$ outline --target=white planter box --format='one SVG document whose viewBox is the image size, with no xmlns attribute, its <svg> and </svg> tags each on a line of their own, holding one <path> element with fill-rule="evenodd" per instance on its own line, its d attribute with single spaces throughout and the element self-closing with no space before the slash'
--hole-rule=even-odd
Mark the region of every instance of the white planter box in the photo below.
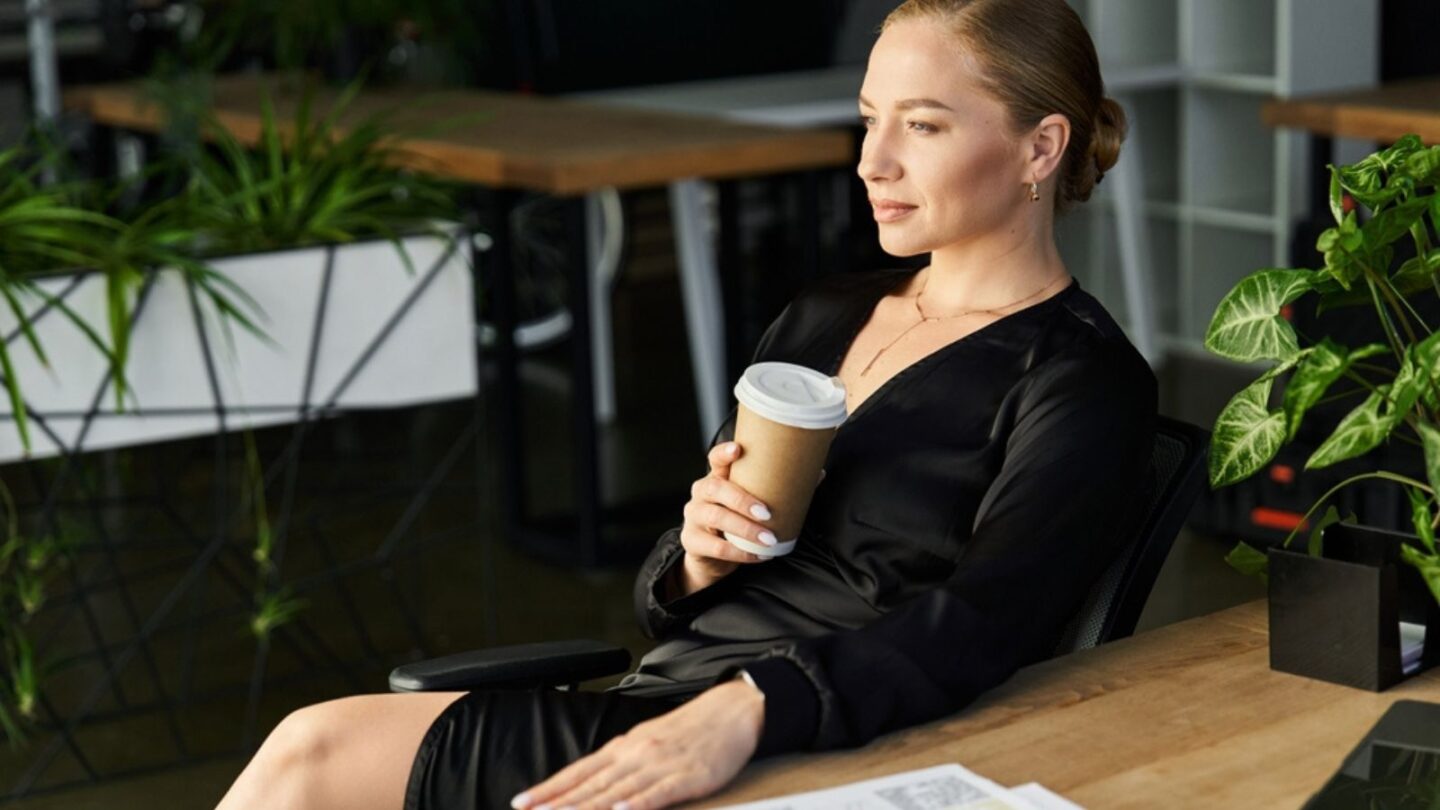
<svg viewBox="0 0 1440 810">
<path fill-rule="evenodd" d="M 456 228 L 454 245 L 432 235 L 403 239 L 416 271 L 408 272 L 394 245 L 386 240 L 228 257 L 210 264 L 250 294 L 264 310 L 263 320 L 254 318 L 271 343 L 231 324 L 229 342 L 211 302 L 197 289 L 203 336 L 180 272 L 157 270 L 135 317 L 126 372 L 130 390 L 124 413 L 118 411 L 106 359 L 62 313 L 51 311 L 38 318 L 34 328 L 53 367 L 47 370 L 26 344 L 10 311 L 0 311 L 0 335 L 6 338 L 30 413 L 31 458 L 90 450 L 214 433 L 223 428 L 214 391 L 218 386 L 225 430 L 300 421 L 307 402 L 310 410 L 396 407 L 473 396 L 477 390 L 474 301 L 465 235 Z M 40 283 L 107 338 L 104 278 L 96 272 L 56 275 Z M 0 400 L 0 463 L 25 458 L 8 399 Z M 206 368 L 207 343 L 216 385 Z M 306 395 L 313 346 L 315 363 Z"/>
</svg>

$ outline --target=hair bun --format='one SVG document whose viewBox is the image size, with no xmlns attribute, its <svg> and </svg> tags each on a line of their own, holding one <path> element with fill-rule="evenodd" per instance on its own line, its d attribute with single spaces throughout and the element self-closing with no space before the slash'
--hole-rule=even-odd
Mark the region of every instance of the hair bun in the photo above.
<svg viewBox="0 0 1440 810">
<path fill-rule="evenodd" d="M 1096 184 L 1100 181 L 1106 171 L 1113 167 L 1118 160 L 1121 146 L 1126 136 L 1128 124 L 1124 110 L 1113 98 L 1105 97 L 1101 101 L 1097 109 L 1094 122 L 1094 131 L 1090 151 L 1096 171 Z"/>
</svg>

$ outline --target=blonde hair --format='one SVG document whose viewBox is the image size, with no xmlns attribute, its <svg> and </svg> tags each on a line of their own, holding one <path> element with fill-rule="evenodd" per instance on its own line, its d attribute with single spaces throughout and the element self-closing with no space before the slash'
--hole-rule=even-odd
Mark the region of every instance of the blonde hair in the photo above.
<svg viewBox="0 0 1440 810">
<path fill-rule="evenodd" d="M 929 17 L 944 24 L 977 61 L 985 89 L 1008 110 L 1015 131 L 1028 131 L 1053 112 L 1065 115 L 1071 124 L 1071 137 L 1061 164 L 1055 202 L 1056 211 L 1065 211 L 1072 203 L 1088 201 L 1096 185 L 1117 161 L 1127 127 L 1126 115 L 1118 103 L 1104 95 L 1104 86 L 1094 45 L 1079 16 L 1062 0 L 907 0 L 887 16 L 880 31 L 899 21 Z"/>
</svg>

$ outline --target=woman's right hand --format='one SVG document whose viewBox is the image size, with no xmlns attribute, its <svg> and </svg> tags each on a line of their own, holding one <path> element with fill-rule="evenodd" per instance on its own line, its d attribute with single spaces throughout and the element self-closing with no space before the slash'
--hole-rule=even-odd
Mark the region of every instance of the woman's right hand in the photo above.
<svg viewBox="0 0 1440 810">
<path fill-rule="evenodd" d="M 684 523 L 680 535 L 681 543 L 685 550 L 682 595 L 695 592 L 730 574 L 741 564 L 757 563 L 772 559 L 743 551 L 726 540 L 721 532 L 728 532 L 761 545 L 772 546 L 777 542 L 773 533 L 760 522 L 770 518 L 768 507 L 729 479 L 731 466 L 743 451 L 739 444 L 733 441 L 717 444 L 708 454 L 710 473 L 692 484 L 692 496 L 684 508 Z"/>
</svg>

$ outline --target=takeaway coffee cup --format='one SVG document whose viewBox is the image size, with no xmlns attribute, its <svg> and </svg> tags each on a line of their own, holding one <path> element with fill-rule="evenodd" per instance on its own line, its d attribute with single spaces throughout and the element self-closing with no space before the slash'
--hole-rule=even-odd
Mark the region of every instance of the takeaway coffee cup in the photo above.
<svg viewBox="0 0 1440 810">
<path fill-rule="evenodd" d="M 750 365 L 734 389 L 739 403 L 734 439 L 743 447 L 743 455 L 731 466 L 730 479 L 769 507 L 772 518 L 763 522 L 780 540 L 773 548 L 726 532 L 726 539 L 741 549 L 762 556 L 779 557 L 792 551 L 808 510 L 835 430 L 846 419 L 845 390 L 842 381 L 805 367 L 789 363 L 769 362 Z"/>
</svg>

